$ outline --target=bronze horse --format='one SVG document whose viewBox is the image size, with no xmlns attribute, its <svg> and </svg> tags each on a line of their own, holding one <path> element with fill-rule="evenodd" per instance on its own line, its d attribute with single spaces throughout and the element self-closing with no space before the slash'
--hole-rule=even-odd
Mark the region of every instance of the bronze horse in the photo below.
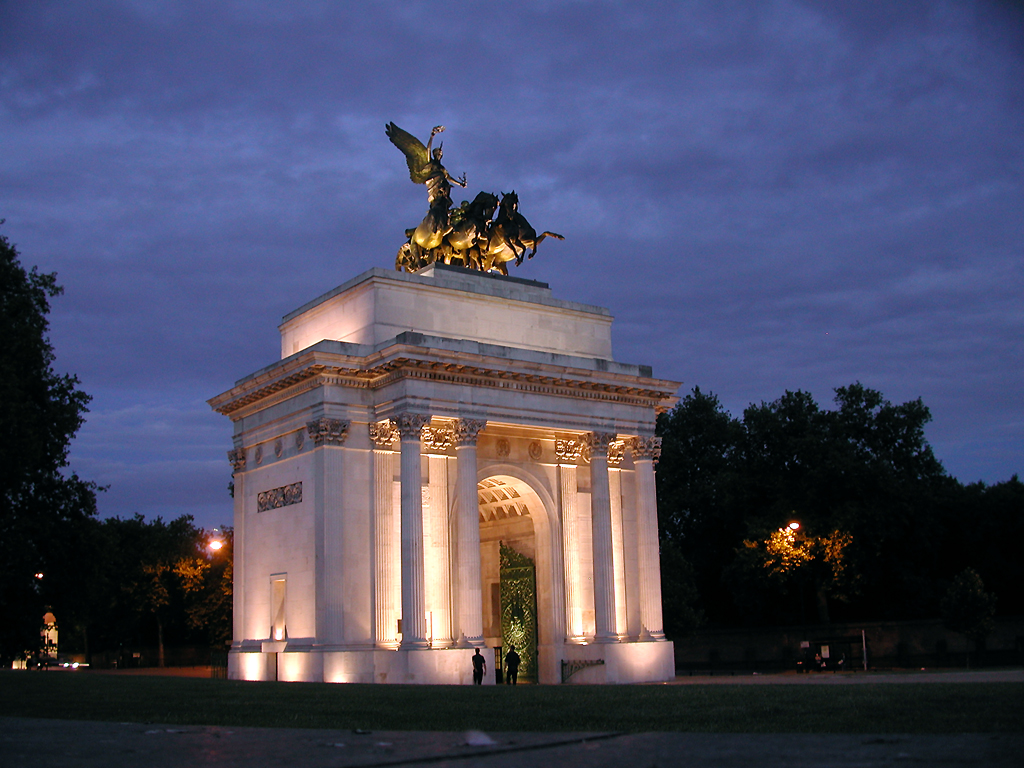
<svg viewBox="0 0 1024 768">
<path fill-rule="evenodd" d="M 489 229 L 489 235 L 485 244 L 481 249 L 481 269 L 485 272 L 495 268 L 503 274 L 508 275 L 506 262 L 515 259 L 517 266 L 521 264 L 524 258 L 533 258 L 540 242 L 549 236 L 564 241 L 564 236 L 547 230 L 539 235 L 524 216 L 518 212 L 518 196 L 514 191 L 502 195 L 497 217 Z"/>
</svg>

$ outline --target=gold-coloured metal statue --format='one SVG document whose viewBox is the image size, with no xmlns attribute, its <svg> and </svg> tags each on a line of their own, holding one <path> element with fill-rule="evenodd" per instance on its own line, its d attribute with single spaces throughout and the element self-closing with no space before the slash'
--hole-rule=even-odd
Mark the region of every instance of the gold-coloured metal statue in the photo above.
<svg viewBox="0 0 1024 768">
<path fill-rule="evenodd" d="M 443 144 L 431 150 L 433 136 L 445 130 L 443 126 L 434 127 L 426 146 L 392 122 L 386 126 L 386 136 L 405 154 L 412 182 L 428 186 L 428 213 L 415 229 L 405 230 L 408 240 L 399 250 L 396 260 L 396 269 L 413 272 L 439 260 L 449 265 L 454 261 L 465 267 L 485 271 L 495 270 L 507 275 L 506 262 L 514 259 L 519 266 L 524 258 L 533 258 L 540 242 L 547 237 L 565 239 L 560 235 L 547 231 L 538 236 L 524 216 L 518 212 L 518 197 L 514 191 L 499 198 L 492 193 L 480 192 L 472 202 L 465 201 L 452 211 L 451 184 L 466 187 L 466 175 L 454 179 L 441 163 Z M 492 220 L 496 210 L 499 214 Z"/>
</svg>

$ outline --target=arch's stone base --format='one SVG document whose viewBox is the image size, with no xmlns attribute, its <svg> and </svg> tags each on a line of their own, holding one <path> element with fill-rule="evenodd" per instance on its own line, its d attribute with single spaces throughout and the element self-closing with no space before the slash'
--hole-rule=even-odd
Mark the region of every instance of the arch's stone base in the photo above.
<svg viewBox="0 0 1024 768">
<path fill-rule="evenodd" d="M 583 668 L 561 681 L 573 684 L 588 684 L 662 682 L 673 679 L 675 675 L 674 646 L 668 640 L 647 642 L 616 643 L 577 645 L 565 645 L 565 662 L 580 661 L 604 662 Z"/>
<path fill-rule="evenodd" d="M 232 651 L 229 655 L 229 678 L 257 681 L 361 683 L 429 684 L 472 685 L 472 658 L 475 650 L 464 648 L 418 650 L 355 650 L 333 651 L 315 649 L 306 651 Z M 488 653 L 488 673 L 483 684 L 494 684 L 494 677 Z"/>
<path fill-rule="evenodd" d="M 461 648 L 414 650 L 287 651 L 286 643 L 268 644 L 282 646 L 282 651 L 232 651 L 229 657 L 229 678 L 256 681 L 422 684 L 472 685 L 472 649 Z M 634 642 L 582 645 L 566 644 L 559 648 L 548 646 L 540 648 L 540 682 L 550 684 L 563 682 L 574 684 L 620 684 L 667 681 L 674 677 L 674 651 L 672 642 Z M 580 661 L 591 663 L 567 675 L 562 665 Z M 494 683 L 493 660 L 488 652 L 488 673 L 483 681 L 485 685 Z"/>
</svg>

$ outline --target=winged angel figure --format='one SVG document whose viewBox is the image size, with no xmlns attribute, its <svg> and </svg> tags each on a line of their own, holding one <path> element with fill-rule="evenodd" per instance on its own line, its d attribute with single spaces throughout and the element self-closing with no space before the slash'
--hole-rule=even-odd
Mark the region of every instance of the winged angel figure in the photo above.
<svg viewBox="0 0 1024 768">
<path fill-rule="evenodd" d="M 431 150 L 434 137 L 445 130 L 443 126 L 434 127 L 426 146 L 413 136 L 391 122 L 386 127 L 386 136 L 405 154 L 412 182 L 427 186 L 429 211 L 416 229 L 405 230 L 410 240 L 399 248 L 395 269 L 413 272 L 440 259 L 449 265 L 454 260 L 466 267 L 486 271 L 496 270 L 507 275 L 506 262 L 513 260 L 519 265 L 524 257 L 533 258 L 538 244 L 546 237 L 565 239 L 556 233 L 545 232 L 538 236 L 527 220 L 518 211 L 518 198 L 514 191 L 501 197 L 501 203 L 495 194 L 480 192 L 472 203 L 464 202 L 459 208 L 452 210 L 451 190 L 453 184 L 466 188 L 466 177 L 453 178 L 442 164 L 442 144 Z M 491 218 L 500 207 L 497 219 Z"/>
<path fill-rule="evenodd" d="M 466 188 L 465 174 L 459 179 L 453 178 L 440 162 L 443 156 L 443 143 L 431 151 L 434 136 L 444 131 L 444 126 L 433 127 L 427 146 L 392 122 L 386 126 L 386 133 L 391 142 L 402 151 L 406 158 L 411 179 L 414 183 L 427 185 L 429 211 L 411 235 L 411 243 L 424 252 L 438 247 L 450 231 L 451 187 L 453 183 Z"/>
</svg>

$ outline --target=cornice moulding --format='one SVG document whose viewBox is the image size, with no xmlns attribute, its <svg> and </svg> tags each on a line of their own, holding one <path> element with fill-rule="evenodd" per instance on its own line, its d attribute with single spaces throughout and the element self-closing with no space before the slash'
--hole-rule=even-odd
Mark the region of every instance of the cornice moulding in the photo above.
<svg viewBox="0 0 1024 768">
<path fill-rule="evenodd" d="M 434 349 L 405 344 L 393 344 L 383 350 L 359 358 L 311 348 L 238 382 L 234 388 L 209 400 L 211 407 L 219 413 L 237 418 L 248 405 L 259 410 L 318 386 L 377 389 L 403 379 L 420 379 L 460 385 L 605 401 L 662 409 L 671 407 L 678 382 L 603 371 Z"/>
</svg>

